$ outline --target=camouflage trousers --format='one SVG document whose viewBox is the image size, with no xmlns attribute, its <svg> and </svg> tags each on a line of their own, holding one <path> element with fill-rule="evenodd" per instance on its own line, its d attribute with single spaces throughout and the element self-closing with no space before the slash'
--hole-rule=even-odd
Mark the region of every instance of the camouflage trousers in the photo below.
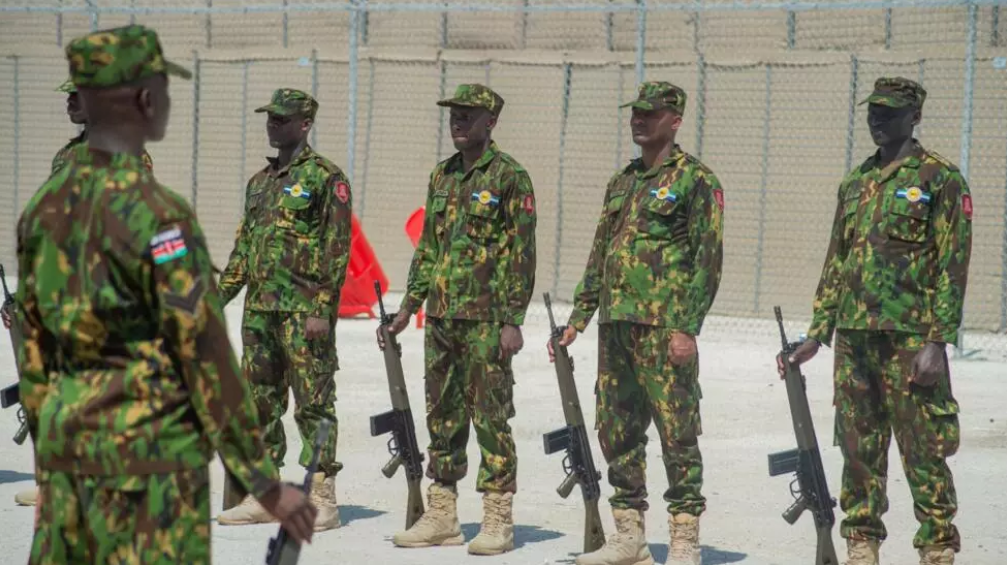
<svg viewBox="0 0 1007 565">
<path fill-rule="evenodd" d="M 83 476 L 53 471 L 40 486 L 41 503 L 39 523 L 34 535 L 29 563 L 33 565 L 55 565 L 89 563 L 135 565 L 178 564 L 207 564 L 211 562 L 210 518 L 210 489 L 208 467 L 167 473 L 137 476 Z"/>
<path fill-rule="evenodd" d="M 615 491 L 609 501 L 612 507 L 647 510 L 646 467 L 647 429 L 653 419 L 657 429 L 669 486 L 663 497 L 668 504 L 668 512 L 699 515 L 706 510 L 706 500 L 701 494 L 703 479 L 703 463 L 697 439 L 702 432 L 699 404 L 702 396 L 698 379 L 698 356 L 685 365 L 674 366 L 667 360 L 671 333 L 668 329 L 620 321 L 599 325 L 599 357 L 596 390 L 596 426 L 601 447 L 608 466 L 608 479 Z"/>
<path fill-rule="evenodd" d="M 846 515 L 839 529 L 843 538 L 885 540 L 887 533 L 881 517 L 889 508 L 886 491 L 888 472 L 888 454 L 893 431 L 914 503 L 914 511 L 920 526 L 913 540 L 914 546 L 945 545 L 960 550 L 960 538 L 957 529 L 951 522 L 957 511 L 957 500 L 952 474 L 944 459 L 957 452 L 960 438 L 957 403 L 952 394 L 948 372 L 930 389 L 909 382 L 913 358 L 925 343 L 919 335 L 891 332 L 838 330 L 835 347 L 835 370 L 836 442 L 844 457 L 841 497 L 841 506 Z"/>
<path fill-rule="evenodd" d="M 427 476 L 432 480 L 455 482 L 466 476 L 468 467 L 466 448 L 472 422 L 481 453 L 481 459 L 477 481 L 477 492 L 516 492 L 517 460 L 514 440 L 508 420 L 514 417 L 513 390 L 514 381 L 510 359 L 500 360 L 500 324 L 466 320 L 428 318 L 425 335 L 425 381 L 427 412 L 427 425 L 430 436 Z"/>
<path fill-rule="evenodd" d="M 336 460 L 338 428 L 335 409 L 336 389 L 334 374 L 338 369 L 334 325 L 326 338 L 306 340 L 307 313 L 271 312 L 251 311 L 245 310 L 242 329 L 243 345 L 242 371 L 250 384 L 251 393 L 258 410 L 258 418 L 264 429 L 264 441 L 271 456 L 278 468 L 283 466 L 286 452 L 286 436 L 281 418 L 287 412 L 289 392 L 292 388 L 295 403 L 294 416 L 302 441 L 299 463 L 306 468 L 310 463 L 316 431 L 323 419 L 330 419 L 332 423 L 327 440 L 319 456 L 318 468 L 330 476 L 337 474 L 343 466 Z"/>
</svg>

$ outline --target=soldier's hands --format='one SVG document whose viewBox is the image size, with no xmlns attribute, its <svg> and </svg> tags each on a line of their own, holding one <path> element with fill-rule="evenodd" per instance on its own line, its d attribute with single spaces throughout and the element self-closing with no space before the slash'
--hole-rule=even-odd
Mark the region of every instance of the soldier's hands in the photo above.
<svg viewBox="0 0 1007 565">
<path fill-rule="evenodd" d="M 912 362 L 910 381 L 920 386 L 927 387 L 931 387 L 935 385 L 938 379 L 944 372 L 945 368 L 944 364 L 945 344 L 936 342 L 928 342 L 915 356 Z"/>
<path fill-rule="evenodd" d="M 312 317 L 308 317 L 306 324 L 306 339 L 311 340 L 318 339 L 327 336 L 330 327 L 329 320 L 321 318 Z"/>
<path fill-rule="evenodd" d="M 2 318 L 2 323 L 6 329 L 11 329 L 12 321 L 9 314 L 9 310 L 4 309 L 0 311 L 0 318 Z"/>
<path fill-rule="evenodd" d="M 576 339 L 578 334 L 577 330 L 572 326 L 566 326 L 559 340 L 559 345 L 566 347 L 573 343 Z M 549 359 L 551 363 L 555 362 L 555 352 L 552 345 L 552 341 L 551 339 L 547 341 L 547 348 L 549 356 Z"/>
<path fill-rule="evenodd" d="M 812 339 L 807 339 L 792 353 L 788 359 L 788 363 L 799 366 L 813 358 L 817 353 L 820 346 L 819 341 Z M 781 380 L 785 378 L 786 369 L 782 359 L 782 354 L 777 354 L 777 366 L 779 375 Z"/>
<path fill-rule="evenodd" d="M 408 324 L 412 314 L 404 310 L 397 313 L 392 320 L 386 327 L 387 331 L 393 336 L 403 331 Z M 380 326 L 376 331 L 377 341 L 380 350 L 384 350 L 385 345 Z"/>
<path fill-rule="evenodd" d="M 301 490 L 290 485 L 281 483 L 278 488 L 273 488 L 259 501 L 262 506 L 266 510 L 279 521 L 284 529 L 297 541 L 301 543 L 310 542 L 314 531 L 314 522 L 317 514 L 317 510 Z"/>
<path fill-rule="evenodd" d="M 681 332 L 673 332 L 669 344 L 669 360 L 674 365 L 681 365 L 691 360 L 697 354 L 697 349 L 695 337 Z"/>
<path fill-rule="evenodd" d="M 501 359 L 505 359 L 519 352 L 523 347 L 523 339 L 520 328 L 516 326 L 508 324 L 504 324 L 501 334 L 500 343 L 501 354 L 500 355 Z"/>
</svg>

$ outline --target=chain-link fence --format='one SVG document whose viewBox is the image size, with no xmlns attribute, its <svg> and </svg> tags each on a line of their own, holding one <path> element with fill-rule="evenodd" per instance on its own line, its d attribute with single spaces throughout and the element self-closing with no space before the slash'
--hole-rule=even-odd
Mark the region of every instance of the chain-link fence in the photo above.
<svg viewBox="0 0 1007 565">
<path fill-rule="evenodd" d="M 354 186 L 354 209 L 395 290 L 402 290 L 413 249 L 403 229 L 407 216 L 423 204 L 430 168 L 454 151 L 446 131 L 446 112 L 433 103 L 464 81 L 488 83 L 507 100 L 495 139 L 531 172 L 539 204 L 537 299 L 547 290 L 558 300 L 570 299 L 586 260 L 607 179 L 636 152 L 628 134 L 628 112 L 618 108 L 644 79 L 667 79 L 684 87 L 690 96 L 678 142 L 719 174 L 726 192 L 725 275 L 707 328 L 749 334 L 772 317 L 772 305 L 781 305 L 790 319 L 807 320 L 829 236 L 837 186 L 844 173 L 874 152 L 860 102 L 880 75 L 898 74 L 919 80 L 929 92 L 918 136 L 922 143 L 960 165 L 971 185 L 976 209 L 973 251 L 965 318 L 965 347 L 1007 356 L 1007 84 L 1007 22 L 996 0 L 762 2 L 606 0 L 471 0 L 452 2 L 361 0 L 324 2 L 209 0 L 0 0 L 0 214 L 8 227 L 0 244 L 0 257 L 7 265 L 13 259 L 13 226 L 23 205 L 47 176 L 52 155 L 74 132 L 63 113 L 63 96 L 53 91 L 67 73 L 61 49 L 73 36 L 134 21 L 157 28 L 168 56 L 192 68 L 195 77 L 172 83 L 173 110 L 167 138 L 150 148 L 158 178 L 193 202 L 206 229 L 216 263 L 225 263 L 242 209 L 245 182 L 270 156 L 262 116 L 253 112 L 278 86 L 310 90 L 322 104 L 310 142 L 347 171 Z M 542 320 L 537 304 L 529 319 Z"/>
</svg>

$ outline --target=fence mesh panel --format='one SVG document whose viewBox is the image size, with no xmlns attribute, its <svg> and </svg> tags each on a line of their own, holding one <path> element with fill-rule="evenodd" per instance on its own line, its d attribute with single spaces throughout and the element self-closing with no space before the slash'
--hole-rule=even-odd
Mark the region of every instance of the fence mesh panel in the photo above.
<svg viewBox="0 0 1007 565">
<path fill-rule="evenodd" d="M 541 323 L 540 293 L 548 291 L 559 301 L 570 300 L 586 262 L 606 182 L 637 153 L 627 130 L 629 114 L 617 106 L 633 96 L 639 79 L 667 79 L 685 88 L 689 97 L 678 142 L 709 165 L 724 182 L 727 203 L 724 277 L 707 329 L 745 334 L 763 330 L 774 305 L 781 305 L 798 329 L 807 322 L 829 235 L 837 187 L 844 173 L 874 152 L 860 104 L 879 75 L 899 74 L 920 81 L 929 93 L 917 136 L 926 145 L 960 166 L 971 184 L 976 209 L 972 263 L 966 304 L 964 349 L 1007 357 L 1007 110 L 1007 16 L 995 0 L 848 1 L 769 3 L 722 0 L 479 0 L 436 2 L 421 0 L 0 0 L 0 206 L 7 237 L 0 238 L 0 258 L 13 272 L 14 226 L 22 207 L 48 175 L 52 155 L 78 131 L 65 117 L 64 97 L 53 90 L 66 76 L 62 49 L 74 36 L 135 21 L 157 28 L 168 56 L 193 69 L 194 80 L 172 82 L 173 113 L 166 139 L 150 147 L 158 177 L 194 204 L 206 229 L 215 263 L 225 264 L 242 210 L 245 184 L 273 152 L 266 141 L 263 115 L 254 112 L 280 86 L 314 92 L 321 105 L 310 142 L 351 175 L 356 213 L 395 290 L 403 289 L 412 252 L 403 223 L 423 203 L 431 168 L 454 151 L 447 128 L 447 111 L 433 104 L 463 82 L 486 82 L 507 100 L 494 138 L 531 172 L 539 204 L 537 288 L 529 320 Z"/>
</svg>

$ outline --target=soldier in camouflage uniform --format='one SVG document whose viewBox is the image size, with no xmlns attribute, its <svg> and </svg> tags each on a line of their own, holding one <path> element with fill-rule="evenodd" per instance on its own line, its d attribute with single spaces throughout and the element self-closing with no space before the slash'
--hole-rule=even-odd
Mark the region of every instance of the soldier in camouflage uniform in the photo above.
<svg viewBox="0 0 1007 565">
<path fill-rule="evenodd" d="M 67 80 L 54 90 L 67 94 L 66 104 L 68 116 L 72 124 L 81 125 L 86 124 L 86 113 L 81 104 L 77 90 L 71 79 Z M 74 147 L 86 141 L 86 128 L 79 135 L 71 139 L 64 147 L 60 149 L 54 157 L 51 164 L 51 174 L 55 174 L 57 170 L 67 163 Z M 15 503 L 22 506 L 31 506 L 35 505 L 38 491 L 37 486 L 15 493 Z M 148 169 L 152 171 L 152 161 L 145 149 L 142 155 L 143 162 Z M 1 315 L 4 327 L 10 329 L 11 322 L 5 309 Z"/>
<path fill-rule="evenodd" d="M 20 393 L 35 453 L 35 469 L 40 489 L 30 564 L 105 563 L 210 563 L 209 464 L 216 450 L 234 481 L 278 515 L 296 539 L 311 540 L 315 510 L 300 490 L 279 482 L 263 441 L 255 410 L 230 344 L 202 230 L 192 210 L 180 196 L 157 182 L 141 161 L 145 142 L 163 139 L 169 114 L 168 75 L 189 78 L 190 72 L 164 59 L 156 34 L 139 25 L 96 32 L 71 42 L 66 49 L 71 75 L 89 112 L 89 139 L 73 148 L 66 163 L 33 195 L 17 225 L 17 253 L 20 277 L 17 296 L 24 342 L 18 353 L 21 367 Z"/>
<path fill-rule="evenodd" d="M 814 314 L 807 340 L 789 358 L 799 364 L 811 359 L 822 344 L 831 345 L 835 329 L 835 372 L 836 440 L 845 458 L 840 505 L 846 514 L 840 534 L 848 540 L 849 565 L 878 564 L 879 545 L 887 536 L 881 517 L 888 507 L 886 488 L 889 447 L 893 430 L 920 525 L 913 542 L 921 556 L 921 565 L 950 565 L 960 548 L 960 534 L 952 522 L 957 510 L 956 490 L 946 459 L 956 453 L 959 446 L 958 404 L 952 393 L 945 344 L 956 343 L 963 309 L 972 239 L 972 204 L 969 187 L 956 166 L 923 146 L 913 137 L 913 127 L 919 123 L 926 91 L 909 79 L 884 77 L 877 80 L 869 98 L 868 125 L 878 151 L 846 176 L 839 188 L 832 234 L 814 304 Z"/>
<path fill-rule="evenodd" d="M 389 329 L 393 335 L 403 330 L 425 300 L 427 310 L 425 376 L 428 430 L 431 438 L 427 476 L 434 481 L 429 487 L 427 512 L 409 530 L 395 534 L 393 542 L 401 548 L 464 544 L 456 511 L 457 483 L 468 473 L 466 450 L 471 420 L 482 453 L 476 491 L 483 494 L 484 514 L 480 532 L 468 545 L 468 553 L 482 555 L 500 554 L 514 549 L 512 499 L 516 492 L 517 460 L 509 419 L 514 418 L 512 358 L 522 347 L 521 328 L 534 285 L 536 261 L 535 235 L 536 221 L 535 197 L 530 176 L 514 158 L 502 151 L 490 137 L 505 101 L 485 85 L 459 85 L 453 97 L 436 103 L 450 109 L 450 128 L 457 153 L 437 165 L 430 176 L 423 231 L 410 268 L 406 295 Z M 385 347 L 379 332 L 379 347 Z"/>
<path fill-rule="evenodd" d="M 686 92 L 667 82 L 645 82 L 639 88 L 637 99 L 622 106 L 632 107 L 631 127 L 634 142 L 641 147 L 643 155 L 610 178 L 587 266 L 575 293 L 574 309 L 559 343 L 569 345 L 586 327 L 595 311 L 599 310 L 599 365 L 596 389 L 599 441 L 609 467 L 608 478 L 615 491 L 610 501 L 617 529 L 602 549 L 577 557 L 577 565 L 646 565 L 654 563 L 646 542 L 645 432 L 654 419 L 660 440 L 669 487 L 665 492 L 670 536 L 669 563 L 700 563 L 698 518 L 706 507 L 702 494 L 703 466 L 697 437 L 701 434 L 699 369 L 696 339 L 717 292 L 722 273 L 723 190 L 716 176 L 696 158 L 684 152 L 675 141 L 686 101 Z M 549 343 L 550 360 L 555 358 Z"/>
<path fill-rule="evenodd" d="M 248 380 L 266 432 L 265 440 L 276 467 L 282 467 L 287 448 L 282 419 L 288 408 L 289 389 L 294 390 L 294 416 L 303 442 L 298 462 L 305 467 L 310 463 L 316 431 L 324 418 L 332 422 L 331 431 L 319 457 L 319 471 L 314 475 L 311 498 L 319 510 L 316 531 L 340 527 L 334 479 L 343 466 L 336 460 L 337 434 L 335 372 L 339 369 L 334 336 L 339 300 L 350 254 L 351 198 L 349 183 L 339 167 L 312 149 L 307 141 L 319 104 L 304 91 L 282 88 L 275 91 L 269 104 L 255 111 L 268 113 L 266 128 L 270 143 L 279 153 L 247 183 L 244 216 L 237 230 L 235 245 L 218 285 L 225 304 L 246 287 L 242 328 L 244 374 Z M 252 524 L 275 521 L 252 497 L 246 497 L 241 504 L 227 510 L 229 495 L 225 488 L 225 511 L 217 520 L 222 525 Z"/>
</svg>

